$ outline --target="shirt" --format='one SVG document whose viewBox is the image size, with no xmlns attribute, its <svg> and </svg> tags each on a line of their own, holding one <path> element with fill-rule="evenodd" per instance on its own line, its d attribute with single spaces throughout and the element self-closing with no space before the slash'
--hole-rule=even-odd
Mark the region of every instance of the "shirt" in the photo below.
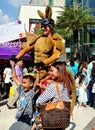
<svg viewBox="0 0 95 130">
<path fill-rule="evenodd" d="M 36 104 L 37 106 L 41 104 L 42 103 L 50 101 L 54 102 L 58 101 L 58 93 L 57 92 L 55 83 L 54 82 L 50 84 L 45 90 L 38 98 L 36 101 Z M 66 100 L 71 99 L 69 97 L 67 88 L 63 86 L 63 83 L 58 83 L 59 90 L 60 92 L 60 96 L 62 100 Z"/>
<path fill-rule="evenodd" d="M 87 70 L 87 78 L 86 76 L 87 80 L 86 80 L 88 84 L 89 82 L 92 78 L 91 75 L 92 63 L 91 61 L 88 65 Z"/>
<path fill-rule="evenodd" d="M 19 76 L 22 81 L 23 73 L 22 68 L 20 67 L 16 64 L 15 66 L 16 76 Z"/>
<path fill-rule="evenodd" d="M 27 115 L 31 118 L 32 118 L 33 110 L 32 106 L 33 102 L 33 98 L 35 94 L 34 90 L 32 90 L 32 89 L 27 92 L 26 93 L 23 89 L 22 91 L 21 85 L 20 85 L 17 90 L 18 90 L 19 94 L 20 92 L 20 97 L 17 102 L 17 109 L 16 118 L 18 119 L 23 115 Z"/>
<path fill-rule="evenodd" d="M 7 83 L 11 82 L 10 78 L 12 78 L 12 72 L 11 68 L 5 68 L 3 73 L 6 75 L 4 82 Z"/>
</svg>

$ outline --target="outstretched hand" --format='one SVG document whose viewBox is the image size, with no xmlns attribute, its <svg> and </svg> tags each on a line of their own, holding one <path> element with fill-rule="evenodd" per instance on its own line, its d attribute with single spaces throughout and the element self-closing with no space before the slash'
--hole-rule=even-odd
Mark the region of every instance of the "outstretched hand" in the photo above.
<svg viewBox="0 0 95 130">
<path fill-rule="evenodd" d="M 35 66 L 39 71 L 44 68 L 45 64 L 43 62 L 39 62 L 35 64 Z"/>
</svg>

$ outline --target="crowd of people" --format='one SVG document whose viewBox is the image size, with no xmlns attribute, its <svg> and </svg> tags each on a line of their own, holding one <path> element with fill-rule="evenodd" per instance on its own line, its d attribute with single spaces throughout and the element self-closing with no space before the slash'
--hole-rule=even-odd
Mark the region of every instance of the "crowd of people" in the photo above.
<svg viewBox="0 0 95 130">
<path fill-rule="evenodd" d="M 36 125 L 34 123 L 32 128 L 31 123 L 35 122 L 34 121 L 33 119 L 34 117 L 33 113 L 35 112 L 33 106 L 34 101 L 36 106 L 38 106 L 42 103 L 51 100 L 54 102 L 57 100 L 57 96 L 55 84 L 55 81 L 58 82 L 60 90 L 61 98 L 64 100 L 69 100 L 72 92 L 72 85 L 69 79 L 68 73 L 66 72 L 67 68 L 70 70 L 73 75 L 75 80 L 76 90 L 76 101 L 75 108 L 78 108 L 78 110 L 82 110 L 86 109 L 87 104 L 88 105 L 94 108 L 95 108 L 95 57 L 93 56 L 91 60 L 91 62 L 83 61 L 79 61 L 79 59 L 75 58 L 71 59 L 71 61 L 69 57 L 69 62 L 65 61 L 57 61 L 47 68 L 46 67 L 47 72 L 47 76 L 43 79 L 41 81 L 40 76 L 40 72 L 42 68 L 37 68 L 37 66 L 31 67 L 31 66 L 27 68 L 24 66 L 23 68 L 23 60 L 21 59 L 17 59 L 13 57 L 9 59 L 8 63 L 5 69 L 4 68 L 3 77 L 5 82 L 5 86 L 6 98 L 8 98 L 9 94 L 10 87 L 14 85 L 14 93 L 12 97 L 8 99 L 7 105 L 8 109 L 18 108 L 16 109 L 18 110 L 16 114 L 17 122 L 9 129 L 12 130 L 16 127 L 20 127 L 20 130 L 23 125 L 20 125 L 24 122 L 26 123 L 27 127 L 27 129 L 35 130 Z M 36 91 L 39 93 L 35 99 Z M 73 73 L 76 72 L 76 74 Z"/>
<path fill-rule="evenodd" d="M 95 98 L 94 94 L 95 96 L 94 87 L 94 82 L 95 66 L 95 56 L 92 56 L 91 60 L 92 61 L 88 62 L 84 60 L 85 61 L 79 61 L 79 59 L 78 58 L 74 58 L 73 61 L 69 59 L 69 63 L 67 63 L 67 64 L 69 68 L 72 72 L 75 78 L 76 83 L 76 87 L 77 103 L 78 101 L 77 107 L 82 108 L 80 109 L 85 109 L 83 108 L 87 106 L 85 105 L 88 105 L 94 108 L 95 108 Z M 76 63 L 76 59 L 78 60 L 77 65 Z"/>
<path fill-rule="evenodd" d="M 48 8 L 46 9 L 49 13 L 50 14 L 46 13 L 46 16 L 42 15 L 43 14 L 39 11 L 40 16 L 43 18 L 41 22 L 41 27 L 43 31 L 43 35 L 39 36 L 36 40 L 32 41 L 30 39 L 30 44 L 25 48 L 15 57 L 11 57 L 8 62 L 8 64 L 4 70 L 3 75 L 3 79 L 5 84 L 5 88 L 4 91 L 6 94 L 6 98 L 8 98 L 10 90 L 10 87 L 13 86 L 14 88 L 14 94 L 8 100 L 7 105 L 8 109 L 18 108 L 17 109 L 16 117 L 17 121 L 17 122 L 12 125 L 9 130 L 17 130 L 15 129 L 22 130 L 35 130 L 37 126 L 36 127 L 35 117 L 40 116 L 40 114 L 38 108 L 42 102 L 43 103 L 47 102 L 50 100 L 55 103 L 58 99 L 58 95 L 57 95 L 55 82 L 59 83 L 58 84 L 61 99 L 64 100 L 72 100 L 71 110 L 71 114 L 72 116 L 73 109 L 76 103 L 76 108 L 80 109 L 78 110 L 83 110 L 88 105 L 94 108 L 95 106 L 95 58 L 94 56 L 90 63 L 86 61 L 81 61 L 75 57 L 71 58 L 69 58 L 65 61 L 57 61 L 60 57 L 62 51 L 64 51 L 64 45 L 62 37 L 59 35 L 54 33 L 54 21 L 51 17 L 51 12 L 48 11 L 48 10 L 52 11 L 50 7 L 46 7 Z M 34 49 L 34 67 L 30 66 L 27 69 L 23 63 L 23 59 L 19 58 L 27 52 L 32 50 L 30 49 Z M 35 47 L 34 45 L 35 42 Z M 35 114 L 36 111 L 36 116 Z"/>
<path fill-rule="evenodd" d="M 94 107 L 95 103 L 94 101 L 95 99 L 95 83 L 94 85 L 95 78 L 94 80 L 95 74 L 95 67 L 94 69 L 95 65 L 95 57 L 93 56 L 91 60 L 92 61 L 88 63 L 87 61 L 78 61 L 80 60 L 76 58 L 73 58 L 73 60 L 69 58 L 69 63 L 67 58 L 67 60 L 68 61 L 63 61 L 63 63 L 65 62 L 65 64 L 70 70 L 74 76 L 75 78 L 76 86 L 76 90 L 77 102 L 83 100 L 83 106 L 86 106 L 86 104 L 92 107 Z M 18 61 L 16 61 L 17 59 L 13 57 L 11 58 L 10 58 L 3 72 L 4 87 L 3 94 L 5 94 L 5 96 L 6 100 L 9 96 L 10 87 L 13 86 L 14 86 L 14 91 L 16 91 L 16 84 L 11 80 L 13 79 L 12 76 L 12 71 L 11 62 L 14 61 L 16 63 L 15 68 L 16 74 L 18 78 L 19 82 L 20 85 L 23 76 L 27 74 L 30 74 L 31 76 L 35 76 L 34 68 L 30 66 L 30 67 L 27 68 L 23 67 L 23 61 L 22 59 L 18 59 Z M 14 105 L 17 100 L 19 96 L 19 94 L 16 99 L 13 99 L 13 103 L 11 104 L 11 99 L 9 99 L 8 103 L 7 103 L 9 107 L 10 108 L 14 107 Z M 81 93 L 84 96 L 82 97 L 81 98 Z M 16 97 L 14 96 L 13 96 L 14 98 Z M 75 60 L 77 59 L 77 61 Z M 9 105 L 10 103 L 11 105 Z M 83 98 L 85 99 L 82 99 Z"/>
</svg>

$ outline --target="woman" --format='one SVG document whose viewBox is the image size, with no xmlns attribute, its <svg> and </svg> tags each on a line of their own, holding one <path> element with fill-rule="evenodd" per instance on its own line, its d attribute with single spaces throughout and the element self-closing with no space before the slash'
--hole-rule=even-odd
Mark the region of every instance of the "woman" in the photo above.
<svg viewBox="0 0 95 130">
<path fill-rule="evenodd" d="M 62 100 L 68 100 L 70 99 L 71 91 L 72 86 L 71 85 L 70 81 L 68 77 L 68 74 L 66 72 L 66 66 L 62 63 L 64 62 L 59 61 L 54 63 L 53 63 L 50 68 L 49 73 L 51 75 L 53 82 L 52 81 L 50 85 L 49 83 L 49 85 L 45 90 L 38 98 L 36 101 L 36 105 L 38 106 L 43 103 L 46 102 L 50 101 L 50 99 L 53 103 L 54 102 L 58 101 L 58 94 L 56 90 L 56 87 L 55 82 L 58 82 L 59 92 L 60 90 L 60 95 Z"/>
</svg>

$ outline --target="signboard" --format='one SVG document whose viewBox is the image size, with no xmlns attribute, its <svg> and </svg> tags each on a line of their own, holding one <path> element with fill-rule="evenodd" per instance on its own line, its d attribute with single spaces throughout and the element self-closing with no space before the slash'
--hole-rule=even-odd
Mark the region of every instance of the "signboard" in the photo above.
<svg viewBox="0 0 95 130">
<path fill-rule="evenodd" d="M 24 24 L 20 21 L 16 21 L 14 22 L 9 23 L 1 25 L 0 26 L 0 43 L 2 43 L 12 41 L 18 39 L 24 38 L 25 37 L 25 33 Z"/>
<path fill-rule="evenodd" d="M 38 29 L 41 25 L 40 24 L 41 19 L 29 19 L 29 32 L 34 33 L 35 33 L 35 30 L 38 26 Z"/>
</svg>

